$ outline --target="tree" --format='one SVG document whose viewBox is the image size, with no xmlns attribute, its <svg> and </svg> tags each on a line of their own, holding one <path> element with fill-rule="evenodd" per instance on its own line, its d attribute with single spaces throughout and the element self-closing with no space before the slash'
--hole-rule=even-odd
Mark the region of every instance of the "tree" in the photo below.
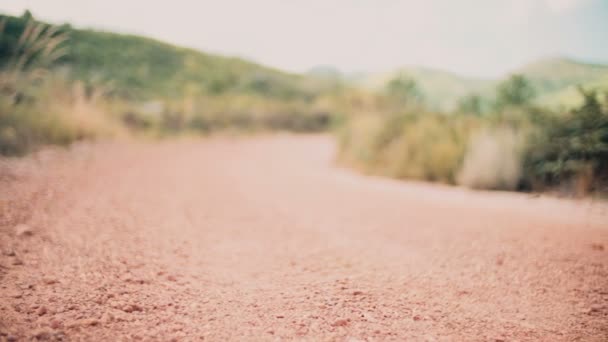
<svg viewBox="0 0 608 342">
<path fill-rule="evenodd" d="M 470 94 L 460 99 L 458 105 L 458 112 L 465 114 L 481 115 L 483 110 L 482 107 L 482 99 L 480 95 L 474 94 Z"/>
<path fill-rule="evenodd" d="M 33 20 L 33 16 L 30 10 L 25 10 L 21 17 L 22 19 L 26 21 Z"/>
<path fill-rule="evenodd" d="M 516 74 L 499 84 L 497 88 L 496 108 L 500 110 L 509 107 L 517 107 L 529 105 L 536 95 L 536 91 L 526 78 L 524 76 Z"/>
<path fill-rule="evenodd" d="M 417 103 L 421 102 L 422 98 L 422 93 L 417 84 L 416 81 L 404 73 L 401 73 L 395 77 L 388 82 L 386 86 L 386 92 L 390 98 L 397 100 L 399 102 L 406 104 Z"/>
<path fill-rule="evenodd" d="M 594 187 L 598 188 L 600 182 L 608 181 L 608 108 L 602 104 L 598 93 L 593 90 L 587 91 L 579 87 L 584 100 L 583 104 L 569 113 L 559 116 L 551 116 L 543 123 L 544 134 L 540 136 L 531 145 L 526 157 L 526 166 L 532 176 L 543 183 L 558 183 L 573 177 L 577 184 L 577 193 L 583 193 Z"/>
</svg>

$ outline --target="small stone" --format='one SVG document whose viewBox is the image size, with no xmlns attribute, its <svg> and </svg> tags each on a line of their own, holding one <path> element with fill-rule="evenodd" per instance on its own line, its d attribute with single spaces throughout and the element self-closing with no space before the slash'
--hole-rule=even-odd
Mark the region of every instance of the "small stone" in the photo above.
<svg viewBox="0 0 608 342">
<path fill-rule="evenodd" d="M 46 314 L 47 312 L 47 308 L 45 306 L 41 306 L 41 308 L 40 306 L 36 312 L 39 316 L 42 316 Z"/>
<path fill-rule="evenodd" d="M 598 251 L 604 251 L 605 248 L 603 244 L 599 243 L 592 243 L 591 246 L 592 249 Z"/>
<path fill-rule="evenodd" d="M 50 323 L 50 327 L 53 329 L 58 329 L 62 327 L 63 325 L 61 321 L 59 320 L 52 320 Z"/>
<path fill-rule="evenodd" d="M 52 331 L 46 328 L 42 328 L 40 329 L 34 330 L 33 335 L 36 339 L 43 340 L 50 339 L 52 335 Z"/>
<path fill-rule="evenodd" d="M 603 308 L 603 306 L 599 304 L 594 304 L 590 306 L 589 311 L 591 313 L 601 312 L 601 311 Z"/>
<path fill-rule="evenodd" d="M 6 249 L 5 251 L 4 249 L 2 254 L 4 254 L 6 256 L 16 256 L 16 254 L 14 250 L 10 249 Z"/>
<path fill-rule="evenodd" d="M 25 224 L 19 224 L 14 228 L 16 236 L 19 237 L 31 236 L 33 235 L 33 231 L 30 226 L 29 226 Z"/>
<path fill-rule="evenodd" d="M 418 321 L 422 320 L 422 317 L 420 315 L 415 315 L 414 317 L 413 315 L 413 319 L 414 321 Z"/>
<path fill-rule="evenodd" d="M 335 327 L 346 326 L 349 324 L 349 321 L 345 319 L 340 319 L 331 324 L 331 326 Z"/>
<path fill-rule="evenodd" d="M 168 277 L 167 275 L 167 280 L 174 282 L 178 280 L 177 279 L 175 276 L 171 275 L 169 275 Z"/>
<path fill-rule="evenodd" d="M 23 295 L 21 291 L 15 290 L 9 295 L 13 298 L 21 298 L 22 296 Z"/>
<path fill-rule="evenodd" d="M 123 307 L 122 309 L 124 312 L 131 313 L 135 311 L 143 311 L 143 309 L 139 306 L 135 304 L 128 304 L 124 306 Z"/>
<path fill-rule="evenodd" d="M 82 319 L 79 321 L 79 325 L 84 326 L 95 326 L 99 324 L 99 321 L 96 319 L 90 318 L 88 319 Z"/>
<path fill-rule="evenodd" d="M 113 322 L 114 321 L 114 317 L 111 313 L 107 312 L 103 314 L 102 318 L 102 322 L 107 323 Z"/>
<path fill-rule="evenodd" d="M 353 295 L 358 296 L 356 295 L 361 295 L 364 293 L 361 291 L 355 291 L 354 290 Z"/>
<path fill-rule="evenodd" d="M 14 265 L 19 266 L 17 265 L 22 265 L 24 264 L 22 260 L 18 258 L 14 258 L 13 262 L 11 263 Z"/>
<path fill-rule="evenodd" d="M 502 257 L 497 257 L 496 261 L 496 265 L 500 266 L 504 264 L 504 258 Z"/>
<path fill-rule="evenodd" d="M 47 285 L 50 285 L 58 283 L 58 281 L 56 279 L 52 278 L 43 278 L 43 283 Z"/>
<path fill-rule="evenodd" d="M 17 285 L 21 290 L 25 290 L 24 291 L 34 287 L 33 285 L 25 283 L 21 283 Z"/>
<path fill-rule="evenodd" d="M 10 334 L 6 337 L 6 341 L 9 342 L 14 342 L 18 340 L 18 338 L 14 335 L 10 335 Z"/>
</svg>

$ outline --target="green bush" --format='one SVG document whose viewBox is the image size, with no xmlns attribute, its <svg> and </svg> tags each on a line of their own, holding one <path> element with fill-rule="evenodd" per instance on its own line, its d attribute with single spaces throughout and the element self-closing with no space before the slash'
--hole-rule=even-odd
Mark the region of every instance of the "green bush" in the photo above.
<svg viewBox="0 0 608 342">
<path fill-rule="evenodd" d="M 585 100 L 581 107 L 572 111 L 559 116 L 546 116 L 542 125 L 538 125 L 536 133 L 530 143 L 525 158 L 526 182 L 532 188 L 539 189 L 565 183 L 573 183 L 572 191 L 581 194 L 592 190 L 602 191 L 608 180 L 608 111 L 606 104 L 602 104 L 598 94 L 594 91 L 580 90 Z"/>
</svg>

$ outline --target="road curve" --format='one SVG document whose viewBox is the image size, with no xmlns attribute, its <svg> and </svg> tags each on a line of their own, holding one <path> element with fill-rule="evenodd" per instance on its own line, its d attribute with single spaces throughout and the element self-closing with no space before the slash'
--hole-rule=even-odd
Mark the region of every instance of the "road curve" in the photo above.
<svg viewBox="0 0 608 342">
<path fill-rule="evenodd" d="M 69 151 L 46 151 L 25 159 L 2 161 L 0 173 L 0 340 L 45 340 L 244 341 L 304 340 L 309 341 L 541 341 L 608 341 L 608 205 L 600 202 L 563 200 L 512 193 L 471 191 L 453 187 L 366 177 L 333 165 L 333 142 L 325 136 L 272 135 L 253 138 L 214 138 L 156 143 L 120 142 L 75 146 Z"/>
</svg>

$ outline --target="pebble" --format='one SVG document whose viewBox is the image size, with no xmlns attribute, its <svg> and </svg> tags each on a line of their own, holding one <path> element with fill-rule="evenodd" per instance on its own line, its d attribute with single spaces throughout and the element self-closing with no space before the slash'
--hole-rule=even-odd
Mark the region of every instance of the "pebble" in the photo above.
<svg viewBox="0 0 608 342">
<path fill-rule="evenodd" d="M 349 323 L 349 321 L 345 319 L 340 319 L 331 324 L 331 326 L 336 327 L 343 326 L 347 326 Z"/>
<path fill-rule="evenodd" d="M 41 328 L 37 330 L 36 329 L 33 333 L 33 336 L 37 339 L 41 340 L 50 339 L 52 335 L 52 331 L 46 328 Z"/>
<path fill-rule="evenodd" d="M 599 304 L 594 304 L 590 306 L 589 311 L 590 313 L 599 312 L 603 309 L 603 306 Z"/>
<path fill-rule="evenodd" d="M 29 226 L 25 224 L 18 224 L 14 229 L 17 237 L 31 236 L 33 235 L 33 231 L 30 226 Z"/>
<path fill-rule="evenodd" d="M 135 304 L 128 304 L 122 308 L 123 311 L 129 313 L 136 311 L 143 311 L 143 309 L 139 306 Z"/>
<path fill-rule="evenodd" d="M 598 251 L 604 251 L 604 249 L 605 249 L 603 244 L 599 243 L 592 243 L 591 246 L 592 249 Z"/>
<path fill-rule="evenodd" d="M 44 306 L 40 306 L 42 307 L 38 308 L 37 313 L 40 316 L 42 316 L 46 314 L 47 312 L 47 308 Z"/>
<path fill-rule="evenodd" d="M 2 254 L 4 254 L 6 256 L 16 256 L 16 254 L 14 250 L 10 249 L 5 249 L 7 250 L 3 250 Z"/>
<path fill-rule="evenodd" d="M 51 285 L 59 282 L 56 279 L 52 278 L 43 278 L 43 283 L 47 285 Z"/>
<path fill-rule="evenodd" d="M 96 319 L 90 318 L 88 319 L 82 319 L 78 321 L 78 324 L 82 326 L 95 326 L 99 324 L 99 321 Z"/>
<path fill-rule="evenodd" d="M 57 329 L 61 328 L 63 324 L 62 323 L 60 320 L 52 320 L 50 324 L 50 327 L 53 329 Z"/>
<path fill-rule="evenodd" d="M 110 322 L 114 321 L 114 317 L 111 313 L 107 312 L 103 314 L 102 318 L 102 322 L 106 323 L 110 323 Z"/>
</svg>

